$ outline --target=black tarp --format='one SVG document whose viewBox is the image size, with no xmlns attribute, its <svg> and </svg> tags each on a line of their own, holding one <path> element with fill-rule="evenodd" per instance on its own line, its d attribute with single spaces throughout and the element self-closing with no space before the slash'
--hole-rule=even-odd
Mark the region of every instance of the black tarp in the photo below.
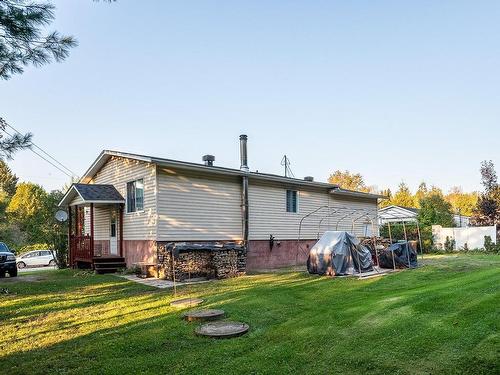
<svg viewBox="0 0 500 375">
<path fill-rule="evenodd" d="M 397 268 L 417 268 L 417 254 L 416 245 L 412 242 L 398 242 L 391 245 L 387 248 L 381 251 L 379 255 L 379 259 L 380 267 L 385 268 L 393 268 L 394 266 Z"/>
<path fill-rule="evenodd" d="M 373 264 L 370 251 L 367 247 L 360 245 L 359 241 L 355 236 L 348 232 L 342 231 L 326 231 L 317 243 L 311 248 L 307 262 L 308 273 L 314 274 L 336 276 L 344 275 L 353 272 L 367 272 L 373 270 Z"/>
</svg>

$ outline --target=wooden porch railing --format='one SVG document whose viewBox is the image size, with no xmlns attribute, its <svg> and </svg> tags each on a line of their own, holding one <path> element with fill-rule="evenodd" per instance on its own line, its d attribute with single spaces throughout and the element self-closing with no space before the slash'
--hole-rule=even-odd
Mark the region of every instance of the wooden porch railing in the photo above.
<svg viewBox="0 0 500 375">
<path fill-rule="evenodd" d="M 92 238 L 93 237 L 86 235 L 82 236 L 71 236 L 70 241 L 70 249 L 72 257 L 71 257 L 73 261 L 79 261 L 92 262 L 94 254 L 93 255 Z"/>
</svg>

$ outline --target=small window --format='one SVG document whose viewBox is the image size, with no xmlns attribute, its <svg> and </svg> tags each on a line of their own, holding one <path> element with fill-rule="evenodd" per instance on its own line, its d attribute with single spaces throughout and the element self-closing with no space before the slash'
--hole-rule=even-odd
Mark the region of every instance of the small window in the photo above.
<svg viewBox="0 0 500 375">
<path fill-rule="evenodd" d="M 131 212 L 142 211 L 144 208 L 144 184 L 142 179 L 138 180 L 127 183 L 127 212 Z"/>
<path fill-rule="evenodd" d="M 296 213 L 298 212 L 298 196 L 297 191 L 293 190 L 287 190 L 286 193 L 286 210 L 287 212 Z"/>
</svg>

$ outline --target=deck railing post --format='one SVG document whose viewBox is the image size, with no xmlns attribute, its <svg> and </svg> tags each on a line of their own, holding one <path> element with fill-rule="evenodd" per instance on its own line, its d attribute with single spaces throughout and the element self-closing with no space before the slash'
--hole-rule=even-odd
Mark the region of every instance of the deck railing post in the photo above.
<svg viewBox="0 0 500 375">
<path fill-rule="evenodd" d="M 92 264 L 93 264 L 94 250 L 94 203 L 90 203 L 90 252 L 92 260 Z"/>
<path fill-rule="evenodd" d="M 69 262 L 69 267 L 73 267 L 72 254 L 72 207 L 68 205 L 68 257 L 67 261 Z"/>
<path fill-rule="evenodd" d="M 124 213 L 123 215 L 124 208 L 124 204 L 120 204 L 119 207 L 119 235 L 120 257 L 123 257 L 123 223 Z"/>
</svg>

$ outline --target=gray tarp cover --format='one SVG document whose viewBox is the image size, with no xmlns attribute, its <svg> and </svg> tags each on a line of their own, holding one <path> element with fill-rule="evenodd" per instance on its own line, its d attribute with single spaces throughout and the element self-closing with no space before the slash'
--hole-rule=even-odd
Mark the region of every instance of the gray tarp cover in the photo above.
<svg viewBox="0 0 500 375">
<path fill-rule="evenodd" d="M 380 266 L 384 268 L 393 268 L 394 266 L 398 268 L 415 268 L 418 266 L 417 261 L 417 255 L 416 244 L 409 242 L 399 242 L 391 245 L 380 253 L 379 260 Z"/>
<path fill-rule="evenodd" d="M 359 241 L 353 234 L 343 231 L 326 231 L 317 243 L 311 248 L 307 262 L 308 272 L 312 274 L 329 275 L 344 275 L 348 273 L 349 269 L 354 268 L 354 272 L 359 272 L 360 268 L 362 272 L 372 271 L 373 265 L 370 251 L 364 246 L 360 245 Z"/>
</svg>

